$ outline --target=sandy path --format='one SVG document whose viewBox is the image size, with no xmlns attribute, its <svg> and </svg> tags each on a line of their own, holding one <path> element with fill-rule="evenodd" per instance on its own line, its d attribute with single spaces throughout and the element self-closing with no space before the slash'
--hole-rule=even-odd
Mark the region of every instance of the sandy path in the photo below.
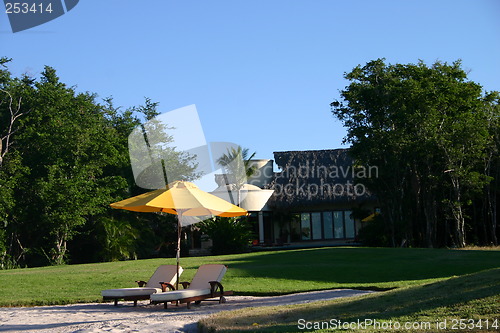
<svg viewBox="0 0 500 333">
<path fill-rule="evenodd" d="M 367 294 L 370 291 L 348 290 L 328 290 L 313 292 L 271 297 L 229 296 L 226 304 L 219 304 L 215 302 L 203 302 L 198 306 L 193 304 L 189 311 L 184 304 L 178 307 L 170 306 L 168 310 L 164 310 L 162 305 L 150 305 L 148 301 L 140 302 L 138 307 L 134 307 L 127 303 L 115 307 L 110 303 L 77 304 L 64 306 L 52 306 L 17 308 L 0 308 L 0 331 L 5 332 L 77 332 L 82 333 L 107 332 L 197 332 L 197 322 L 202 318 L 221 311 L 238 309 L 253 306 L 269 306 L 285 304 L 294 304 Z"/>
</svg>

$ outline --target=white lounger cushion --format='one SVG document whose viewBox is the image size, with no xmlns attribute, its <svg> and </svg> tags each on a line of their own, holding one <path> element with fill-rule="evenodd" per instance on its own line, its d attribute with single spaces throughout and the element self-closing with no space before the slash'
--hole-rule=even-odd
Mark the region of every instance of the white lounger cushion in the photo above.
<svg viewBox="0 0 500 333">
<path fill-rule="evenodd" d="M 189 288 L 174 291 L 170 291 L 152 294 L 150 298 L 154 302 L 165 302 L 183 299 L 186 298 L 206 295 L 210 295 L 210 281 L 219 281 L 220 283 L 228 268 L 224 265 L 218 264 L 206 264 L 201 266 L 200 266 L 192 280 Z"/>
<path fill-rule="evenodd" d="M 210 295 L 210 289 L 193 289 L 189 288 L 185 289 L 173 291 L 163 292 L 151 294 L 151 300 L 158 302 L 165 302 L 178 300 L 186 298 L 199 296 L 206 295 Z"/>
<path fill-rule="evenodd" d="M 133 296 L 150 295 L 158 292 L 159 293 L 162 291 L 161 288 L 138 287 L 137 287 L 135 288 L 130 288 L 110 289 L 101 291 L 102 296 L 105 297 L 128 297 Z"/>
<path fill-rule="evenodd" d="M 206 264 L 201 266 L 200 266 L 192 280 L 192 281 L 189 287 L 191 289 L 210 289 L 209 281 L 216 281 L 221 282 L 228 268 L 224 265 L 218 264 Z"/>
<path fill-rule="evenodd" d="M 176 274 L 177 270 L 176 265 L 160 265 L 156 270 L 144 287 L 127 288 L 111 289 L 101 291 L 101 295 L 104 297 L 115 297 L 119 298 L 133 296 L 150 295 L 154 293 L 161 292 L 160 282 L 168 282 L 175 286 L 177 278 Z M 183 271 L 182 267 L 179 267 L 179 276 Z"/>
<path fill-rule="evenodd" d="M 177 274 L 177 269 L 176 265 L 160 265 L 156 270 L 147 283 L 145 287 L 159 288 L 161 292 L 160 282 L 167 282 L 172 284 L 176 284 L 177 279 L 176 272 Z M 183 271 L 182 267 L 179 266 L 179 276 Z"/>
</svg>

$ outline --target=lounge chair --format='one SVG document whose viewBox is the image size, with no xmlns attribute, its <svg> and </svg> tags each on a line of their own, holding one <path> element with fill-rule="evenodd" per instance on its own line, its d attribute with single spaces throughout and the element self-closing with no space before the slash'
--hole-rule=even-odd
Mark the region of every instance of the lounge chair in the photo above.
<svg viewBox="0 0 500 333">
<path fill-rule="evenodd" d="M 114 305 L 117 306 L 118 300 L 122 299 L 126 301 L 134 301 L 134 306 L 137 306 L 137 301 L 150 299 L 150 295 L 168 289 L 175 290 L 174 286 L 177 280 L 177 269 L 176 265 L 161 265 L 156 270 L 148 281 L 149 282 L 141 281 L 135 281 L 139 287 L 131 288 L 109 289 L 101 291 L 103 301 L 114 300 Z M 182 273 L 183 269 L 179 266 L 179 275 Z"/>
<path fill-rule="evenodd" d="M 152 303 L 155 304 L 164 303 L 164 307 L 166 310 L 168 302 L 179 303 L 187 303 L 187 308 L 190 309 L 191 302 L 198 304 L 203 300 L 208 300 L 212 298 L 218 298 L 219 303 L 225 303 L 225 296 L 234 294 L 232 291 L 224 291 L 221 281 L 227 269 L 227 266 L 216 264 L 207 264 L 199 267 L 191 283 L 187 282 L 181 282 L 184 289 L 182 289 L 171 291 L 166 291 L 167 285 L 162 285 L 163 289 L 163 292 L 151 294 L 150 298 Z"/>
</svg>

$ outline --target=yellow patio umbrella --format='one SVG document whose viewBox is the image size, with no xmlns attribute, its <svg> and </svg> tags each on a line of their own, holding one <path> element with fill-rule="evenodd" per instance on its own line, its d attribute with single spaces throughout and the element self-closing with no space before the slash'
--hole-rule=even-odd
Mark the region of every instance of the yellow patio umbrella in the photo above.
<svg viewBox="0 0 500 333">
<path fill-rule="evenodd" d="M 178 227 L 177 252 L 176 256 L 177 260 L 177 290 L 179 279 L 179 268 L 181 233 L 183 222 L 183 216 L 214 216 L 231 217 L 240 216 L 248 214 L 246 210 L 232 204 L 227 201 L 215 196 L 200 189 L 193 183 L 185 181 L 176 181 L 171 183 L 164 189 L 159 189 L 136 196 L 111 204 L 111 208 L 123 209 L 138 212 L 163 212 L 178 215 Z M 184 225 L 192 224 L 192 221 L 184 223 Z"/>
</svg>

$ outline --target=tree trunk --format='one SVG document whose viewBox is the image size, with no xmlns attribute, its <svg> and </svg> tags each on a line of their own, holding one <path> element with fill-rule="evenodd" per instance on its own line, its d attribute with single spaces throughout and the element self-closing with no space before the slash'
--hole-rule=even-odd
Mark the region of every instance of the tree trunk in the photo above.
<svg viewBox="0 0 500 333">
<path fill-rule="evenodd" d="M 9 97 L 9 113 L 10 111 L 9 125 L 7 129 L 7 133 L 2 137 L 0 137 L 0 167 L 2 166 L 3 160 L 9 149 L 12 143 L 11 141 L 11 137 L 15 132 L 14 124 L 18 118 L 25 114 L 24 112 L 21 112 L 21 107 L 22 97 L 17 102 L 17 106 L 14 106 L 14 99 L 10 93 L 0 88 L 0 91 L 6 93 Z M 5 140 L 5 144 L 3 144 L 2 140 Z"/>
<path fill-rule="evenodd" d="M 490 190 L 489 191 L 490 186 L 488 186 L 488 202 L 490 219 L 490 226 L 491 240 L 493 245 L 498 245 L 497 232 L 497 194 L 495 190 L 492 194 Z"/>
<path fill-rule="evenodd" d="M 457 207 L 456 211 L 455 222 L 455 238 L 457 247 L 462 248 L 466 245 L 465 239 L 464 224 L 465 226 L 464 220 L 461 209 L 461 207 Z"/>
<path fill-rule="evenodd" d="M 424 204 L 424 213 L 426 221 L 425 238 L 425 244 L 427 248 L 432 248 L 436 246 L 436 227 L 437 215 L 435 201 L 433 195 L 427 191 L 425 191 L 425 197 L 423 198 Z"/>
<path fill-rule="evenodd" d="M 455 246 L 462 248 L 466 246 L 465 237 L 465 220 L 463 215 L 461 199 L 461 194 L 460 183 L 457 177 L 452 176 L 451 178 L 453 187 L 453 194 L 454 198 L 452 198 L 450 204 L 455 223 L 455 228 L 454 232 L 455 236 Z"/>
<path fill-rule="evenodd" d="M 52 263 L 57 265 L 61 265 L 64 264 L 64 261 L 67 249 L 67 233 L 63 231 L 63 234 L 59 236 L 59 238 L 56 242 L 56 247 L 54 255 L 52 255 Z"/>
<path fill-rule="evenodd" d="M 391 241 L 391 247 L 395 247 L 399 246 L 397 238 L 397 226 L 401 225 L 402 217 L 402 207 L 401 200 L 398 198 L 390 201 L 389 214 L 389 222 Z M 401 193 L 396 193 L 399 195 Z"/>
<path fill-rule="evenodd" d="M 396 216 L 395 209 L 394 200 L 391 200 L 391 193 L 388 195 L 380 195 L 380 200 L 383 205 L 382 210 L 385 222 L 387 222 L 385 232 L 389 231 L 390 239 L 390 247 L 396 247 L 394 224 L 395 226 L 395 214 Z"/>
<path fill-rule="evenodd" d="M 485 161 L 484 174 L 493 178 L 493 179 L 490 183 L 486 185 L 485 190 L 485 194 L 486 198 L 484 207 L 485 213 L 483 218 L 485 235 L 485 243 L 487 244 L 498 245 L 497 234 L 496 236 L 497 226 L 497 193 L 494 189 L 498 188 L 498 178 L 500 174 L 497 170 L 498 168 L 497 157 L 495 157 L 495 153 L 493 149 Z M 491 171 L 495 171 L 494 173 Z"/>
</svg>

